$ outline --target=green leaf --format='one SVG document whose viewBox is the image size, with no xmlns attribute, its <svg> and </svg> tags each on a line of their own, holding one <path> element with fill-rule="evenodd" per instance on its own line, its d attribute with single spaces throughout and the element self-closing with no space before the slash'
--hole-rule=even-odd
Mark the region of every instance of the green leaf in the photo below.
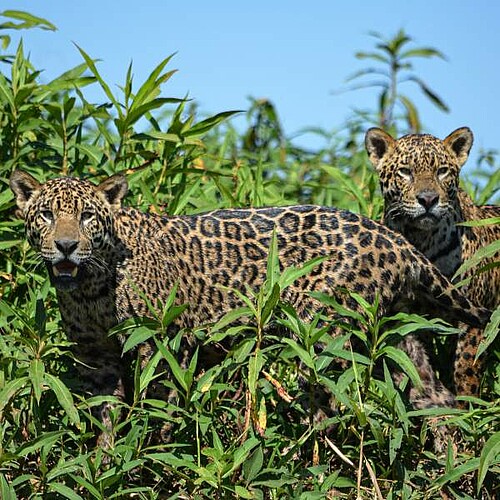
<svg viewBox="0 0 500 500">
<path fill-rule="evenodd" d="M 402 58 L 422 57 L 429 58 L 434 57 L 438 57 L 444 60 L 448 60 L 447 59 L 444 54 L 440 51 L 431 47 L 424 47 L 420 48 L 410 49 L 406 51 L 401 53 L 400 56 Z"/>
<path fill-rule="evenodd" d="M 278 279 L 280 274 L 279 257 L 278 245 L 276 231 L 276 227 L 274 227 L 269 245 L 268 252 L 266 274 L 266 284 L 269 288 L 273 288 Z"/>
<path fill-rule="evenodd" d="M 45 373 L 45 381 L 54 392 L 59 403 L 66 413 L 71 422 L 79 427 L 80 421 L 78 412 L 74 404 L 72 395 L 64 383 L 60 379 L 49 373 Z"/>
<path fill-rule="evenodd" d="M 247 483 L 249 483 L 256 478 L 259 473 L 262 469 L 264 458 L 262 447 L 258 446 L 252 453 L 248 459 L 244 461 L 242 469 L 243 475 Z"/>
<path fill-rule="evenodd" d="M 237 322 L 252 315 L 254 312 L 247 307 L 241 307 L 231 310 L 227 313 L 216 323 L 210 328 L 211 334 L 215 336 L 216 333 L 220 332 L 224 333 L 225 328 L 233 323 Z"/>
<path fill-rule="evenodd" d="M 490 466 L 494 463 L 500 463 L 500 431 L 494 434 L 488 439 L 484 445 L 480 455 L 478 472 L 477 489 L 478 495 L 486 475 Z"/>
<path fill-rule="evenodd" d="M 397 456 L 397 453 L 401 447 L 403 435 L 403 429 L 399 428 L 396 428 L 392 430 L 389 443 L 389 463 L 392 465 Z"/>
<path fill-rule="evenodd" d="M 489 217 L 491 218 L 479 219 L 481 220 L 466 221 L 456 224 L 458 225 L 468 227 L 480 227 L 490 225 L 500 224 L 500 217 Z"/>
<path fill-rule="evenodd" d="M 186 386 L 190 388 L 193 382 L 196 371 L 198 360 L 198 353 L 199 351 L 197 347 L 190 361 L 188 368 L 185 372 L 184 377 L 186 385 Z"/>
<path fill-rule="evenodd" d="M 93 498 L 97 500 L 102 500 L 103 497 L 98 489 L 90 482 L 86 479 L 78 475 L 74 474 L 70 474 L 70 477 L 86 492 L 86 498 Z M 92 495 L 92 497 L 87 496 L 88 495 Z"/>
<path fill-rule="evenodd" d="M 0 35 L 1 46 L 3 50 L 6 50 L 10 44 L 11 40 L 11 37 L 8 35 L 2 34 L 4 35 Z M 0 28 L 1 30 L 1 26 Z"/>
<path fill-rule="evenodd" d="M 315 364 L 313 359 L 309 353 L 303 348 L 294 340 L 289 338 L 283 337 L 282 342 L 290 346 L 304 364 L 311 369 L 315 370 Z"/>
<path fill-rule="evenodd" d="M 33 359 L 30 364 L 29 369 L 29 375 L 32 385 L 34 394 L 36 399 L 38 403 L 40 402 L 44 380 L 45 369 L 44 364 L 40 359 Z"/>
<path fill-rule="evenodd" d="M 160 463 L 169 468 L 180 468 L 184 467 L 190 470 L 194 471 L 198 471 L 198 466 L 194 463 L 187 459 L 183 459 L 176 457 L 173 453 L 169 452 L 161 452 L 157 453 L 149 453 L 145 455 L 147 458 Z"/>
<path fill-rule="evenodd" d="M 480 344 L 476 356 L 477 360 L 489 347 L 497 337 L 500 333 L 500 307 L 498 307 L 493 313 L 483 333 L 483 338 Z"/>
<path fill-rule="evenodd" d="M 81 88 L 96 82 L 96 78 L 91 76 L 85 76 L 81 77 L 72 79 L 60 77 L 59 79 L 54 80 L 46 85 L 47 91 L 51 93 L 55 92 L 59 92 L 71 90 L 76 87 Z M 43 92 L 38 98 L 39 101 L 41 101 L 43 97 L 47 97 Z M 87 66 L 83 64 L 79 66 Z"/>
<path fill-rule="evenodd" d="M 459 268 L 454 275 L 452 279 L 454 280 L 466 272 L 477 266 L 482 260 L 494 257 L 498 253 L 500 252 L 500 239 L 480 248 L 473 256 L 465 261 Z M 455 285 L 460 286 L 470 281 L 470 277 Z"/>
<path fill-rule="evenodd" d="M 141 142 L 147 140 L 153 140 L 169 142 L 175 144 L 181 143 L 181 139 L 178 135 L 170 133 L 166 133 L 150 130 L 151 131 L 134 134 L 131 137 L 132 140 Z"/>
<path fill-rule="evenodd" d="M 342 305 L 333 297 L 321 292 L 311 292 L 310 296 L 318 300 L 325 305 L 333 308 L 335 312 L 341 316 L 354 319 L 361 324 L 366 324 L 366 320 L 363 315 L 355 311 L 348 309 Z"/>
<path fill-rule="evenodd" d="M 401 368 L 409 377 L 413 385 L 417 387 L 422 388 L 422 383 L 419 375 L 417 370 L 409 357 L 406 353 L 399 349 L 393 346 L 385 346 L 377 352 L 376 359 L 386 356 L 391 359 L 398 364 Z"/>
<path fill-rule="evenodd" d="M 15 10 L 6 10 L 0 13 L 1 16 L 7 17 L 18 20 L 23 22 L 19 24 L 8 23 L 4 23 L 0 25 L 0 29 L 8 28 L 13 29 L 39 28 L 45 30 L 55 31 L 57 30 L 56 26 L 47 20 L 43 18 L 35 16 L 27 12 Z"/>
<path fill-rule="evenodd" d="M 18 454 L 22 456 L 27 456 L 45 447 L 50 448 L 59 440 L 65 435 L 64 431 L 59 430 L 57 431 L 52 431 L 43 433 L 39 436 L 32 440 L 27 443 L 23 444 L 18 450 Z"/>
<path fill-rule="evenodd" d="M 234 491 L 237 496 L 237 498 L 249 499 L 250 500 L 255 498 L 255 494 L 250 491 L 242 486 L 238 485 L 235 485 L 234 490 Z"/>
<path fill-rule="evenodd" d="M 449 108 L 439 96 L 433 91 L 418 77 L 413 76 L 408 79 L 418 84 L 421 90 L 429 99 L 432 103 L 442 111 L 449 112 Z"/>
<path fill-rule="evenodd" d="M 230 117 L 234 115 L 243 112 L 240 110 L 235 110 L 231 111 L 222 112 L 203 120 L 197 123 L 187 130 L 182 133 L 183 137 L 187 137 L 200 136 L 204 134 Z"/>
<path fill-rule="evenodd" d="M 76 79 L 82 78 L 82 74 L 86 71 L 87 67 L 86 63 L 82 63 L 64 72 L 57 77 L 45 86 L 50 87 L 54 84 L 57 84 L 57 82 L 75 82 Z M 94 82 L 95 80 L 93 77 L 92 79 Z M 90 77 L 85 77 L 88 78 Z"/>
<path fill-rule="evenodd" d="M 222 369 L 221 365 L 216 365 L 205 372 L 198 378 L 197 383 L 196 390 L 203 394 L 207 392 L 211 389 L 215 379 L 219 376 Z"/>
<path fill-rule="evenodd" d="M 280 287 L 278 283 L 275 283 L 272 289 L 271 293 L 267 299 L 263 307 L 260 320 L 262 326 L 266 325 L 279 301 L 281 293 Z"/>
<path fill-rule="evenodd" d="M 168 80 L 178 70 L 173 70 L 163 74 L 161 74 L 164 68 L 170 61 L 174 57 L 175 53 L 173 53 L 161 61 L 153 70 L 137 92 L 133 100 L 132 109 L 142 105 L 144 103 L 149 101 L 157 96 L 160 90 L 160 85 Z"/>
<path fill-rule="evenodd" d="M 419 133 L 421 128 L 419 116 L 417 109 L 411 100 L 404 95 L 400 95 L 399 98 L 404 107 L 406 111 L 406 116 L 407 122 L 409 129 L 415 133 Z"/>
<path fill-rule="evenodd" d="M 389 64 L 390 60 L 389 58 L 378 53 L 372 52 L 356 52 L 354 56 L 358 59 L 371 59 L 385 64 Z"/>
<path fill-rule="evenodd" d="M 128 336 L 126 341 L 123 347 L 123 353 L 125 353 L 136 347 L 138 345 L 148 340 L 155 334 L 155 330 L 152 329 L 147 326 L 140 326 L 132 330 L 132 333 Z"/>
<path fill-rule="evenodd" d="M 149 360 L 145 367 L 141 368 L 138 362 L 136 368 L 136 375 L 135 380 L 139 379 L 139 385 L 135 387 L 137 397 L 144 393 L 144 392 L 152 381 L 156 378 L 156 369 L 159 363 L 162 358 L 162 353 L 158 350 Z"/>
<path fill-rule="evenodd" d="M 9 105 L 12 111 L 16 109 L 15 98 L 12 92 L 12 90 L 7 80 L 4 75 L 0 73 L 0 100 Z"/>
<path fill-rule="evenodd" d="M 177 318 L 187 309 L 189 308 L 189 304 L 185 302 L 185 304 L 165 306 L 163 313 L 162 320 L 162 326 L 165 331 L 169 325 Z"/>
<path fill-rule="evenodd" d="M 255 396 L 257 387 L 257 382 L 259 378 L 262 368 L 266 359 L 261 350 L 257 350 L 254 354 L 250 359 L 248 365 L 248 388 L 252 396 Z"/>
<path fill-rule="evenodd" d="M 454 482 L 477 469 L 479 465 L 479 458 L 472 458 L 461 465 L 457 466 L 447 473 L 441 476 L 435 481 L 433 483 L 431 487 L 427 492 L 428 498 L 432 498 L 432 493 L 436 492 L 442 488 L 445 484 Z"/>
<path fill-rule="evenodd" d="M 11 479 L 8 483 L 3 474 L 0 474 L 0 498 L 7 500 L 17 500 L 18 496 L 17 498 L 14 488 L 11 483 L 12 483 Z"/>
<path fill-rule="evenodd" d="M 374 67 L 370 67 L 357 71 L 346 78 L 345 82 L 348 83 L 351 81 L 363 76 L 368 75 L 376 75 L 389 76 L 387 72 Z"/>
<path fill-rule="evenodd" d="M 384 326 L 383 332 L 378 339 L 378 344 L 380 345 L 393 335 L 404 336 L 422 330 L 431 330 L 442 335 L 455 335 L 460 334 L 462 330 L 458 328 L 450 327 L 439 318 L 427 319 L 415 314 L 399 313 L 393 316 L 381 318 L 379 323 L 381 327 Z M 391 328 L 387 328 L 386 324 L 393 324 L 394 321 L 399 323 Z"/>
<path fill-rule="evenodd" d="M 225 473 L 223 477 L 227 477 L 231 475 L 235 470 L 239 468 L 242 463 L 246 461 L 250 453 L 254 448 L 260 444 L 259 438 L 254 437 L 250 437 L 240 446 L 234 451 L 233 458 L 233 464 L 230 470 Z"/>
<path fill-rule="evenodd" d="M 110 88 L 101 76 L 95 64 L 95 61 L 81 48 L 76 44 L 75 45 L 84 59 L 89 69 L 95 77 L 108 98 L 113 104 L 118 114 L 120 119 L 123 120 L 123 111 L 121 106 L 116 99 Z"/>
<path fill-rule="evenodd" d="M 9 381 L 0 392 L 0 415 L 4 411 L 5 407 L 10 403 L 11 399 L 27 385 L 30 381 L 28 376 L 25 376 Z"/>
<path fill-rule="evenodd" d="M 302 277 L 311 273 L 311 271 L 324 262 L 332 258 L 328 255 L 321 256 L 316 257 L 308 261 L 299 267 L 295 267 L 295 266 L 287 268 L 282 272 L 279 281 L 282 290 L 284 290 L 298 279 Z"/>
<path fill-rule="evenodd" d="M 152 111 L 161 107 L 165 104 L 172 103 L 176 103 L 182 101 L 182 99 L 170 98 L 156 98 L 132 109 L 129 112 L 120 123 L 122 124 L 123 130 L 127 130 L 135 123 L 140 119 L 146 116 L 146 114 Z"/>
<path fill-rule="evenodd" d="M 184 375 L 184 371 L 179 364 L 176 359 L 170 351 L 167 345 L 165 345 L 155 338 L 155 342 L 158 349 L 161 354 L 167 362 L 175 378 L 184 390 L 186 393 L 189 389 Z"/>
<path fill-rule="evenodd" d="M 80 500 L 84 498 L 79 495 L 71 488 L 61 483 L 51 482 L 49 485 L 49 491 L 52 492 L 58 493 L 65 498 L 72 500 Z"/>
</svg>

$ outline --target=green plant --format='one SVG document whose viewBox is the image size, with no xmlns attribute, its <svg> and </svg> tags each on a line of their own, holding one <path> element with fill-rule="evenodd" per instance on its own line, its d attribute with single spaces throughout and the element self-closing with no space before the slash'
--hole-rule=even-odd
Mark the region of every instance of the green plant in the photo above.
<svg viewBox="0 0 500 500">
<path fill-rule="evenodd" d="M 448 107 L 440 97 L 418 76 L 414 73 L 413 60 L 417 58 L 445 58 L 442 52 L 432 47 L 417 47 L 407 48 L 407 45 L 413 42 L 412 38 L 401 29 L 391 38 L 386 38 L 378 32 L 370 33 L 376 40 L 375 51 L 367 52 L 356 52 L 356 58 L 372 60 L 379 67 L 368 67 L 357 72 L 348 78 L 349 82 L 368 76 L 376 79 L 356 85 L 351 89 L 369 88 L 373 87 L 380 88 L 378 99 L 377 122 L 378 126 L 399 135 L 398 126 L 402 121 L 402 129 L 410 133 L 420 133 L 422 126 L 417 107 L 412 99 L 400 92 L 400 87 L 403 83 L 410 82 L 415 83 L 428 100 L 439 109 L 445 112 L 449 111 Z M 403 110 L 403 116 L 396 114 L 397 107 Z"/>
</svg>

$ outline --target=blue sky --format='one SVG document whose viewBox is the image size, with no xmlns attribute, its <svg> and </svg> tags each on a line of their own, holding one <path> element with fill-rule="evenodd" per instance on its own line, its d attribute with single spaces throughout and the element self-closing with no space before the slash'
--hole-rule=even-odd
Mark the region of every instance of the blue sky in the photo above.
<svg viewBox="0 0 500 500">
<path fill-rule="evenodd" d="M 57 33 L 30 29 L 22 33 L 26 50 L 37 68 L 43 68 L 47 80 L 83 61 L 73 43 L 79 44 L 92 58 L 100 59 L 99 68 L 108 83 L 120 85 L 124 80 L 128 65 L 132 60 L 136 84 L 142 82 L 158 62 L 171 53 L 178 52 L 169 66 L 179 71 L 164 87 L 165 96 L 183 97 L 187 94 L 198 102 L 202 111 L 214 113 L 231 109 L 247 109 L 249 95 L 268 98 L 276 104 L 285 131 L 289 137 L 308 125 L 329 130 L 339 128 L 354 108 L 374 108 L 376 101 L 376 91 L 366 90 L 336 94 L 332 92 L 345 87 L 345 78 L 367 64 L 354 58 L 355 51 L 372 49 L 373 40 L 368 33 L 375 30 L 389 37 L 402 28 L 420 45 L 436 47 L 447 56 L 447 62 L 437 59 L 416 61 L 416 71 L 449 105 L 452 112 L 445 114 L 428 105 L 417 89 L 409 86 L 405 89 L 418 105 L 425 130 L 442 138 L 459 126 L 468 125 L 475 134 L 474 159 L 481 147 L 500 149 L 500 2 L 486 0 L 352 1 L 270 1 L 254 0 L 250 2 L 193 0 L 172 2 L 167 0 L 76 1 L 48 0 L 41 2 L 13 0 L 2 2 L 2 8 L 24 10 L 48 19 L 58 27 Z M 304 136 L 299 142 L 305 146 L 311 138 Z"/>
</svg>

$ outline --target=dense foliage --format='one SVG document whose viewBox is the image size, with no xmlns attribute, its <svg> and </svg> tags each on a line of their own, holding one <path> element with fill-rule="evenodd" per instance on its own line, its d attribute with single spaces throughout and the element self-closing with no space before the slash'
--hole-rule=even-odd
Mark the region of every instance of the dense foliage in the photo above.
<svg viewBox="0 0 500 500">
<path fill-rule="evenodd" d="M 116 441 L 111 451 L 96 450 L 94 436 L 99 425 L 89 412 L 102 398 L 88 398 L 72 390 L 74 360 L 59 322 L 57 305 L 43 266 L 26 242 L 7 181 L 13 169 L 20 166 L 42 180 L 61 175 L 83 176 L 97 182 L 111 173 L 126 172 L 131 189 L 127 202 L 146 211 L 174 214 L 198 212 L 217 208 L 305 203 L 340 206 L 378 219 L 382 205 L 374 172 L 369 167 L 363 148 L 363 130 L 378 121 L 399 134 L 420 125 L 414 102 L 387 86 L 375 111 L 360 111 L 332 132 L 317 130 L 328 146 L 316 151 L 303 151 L 284 135 L 275 106 L 267 100 L 250 100 L 247 130 L 236 130 L 229 119 L 233 111 L 200 118 L 195 104 L 164 96 L 163 87 L 172 75 L 170 56 L 162 60 L 145 81 L 137 85 L 130 65 L 119 91 L 114 94 L 90 55 L 81 48 L 82 64 L 47 83 L 26 57 L 22 42 L 12 54 L 8 34 L 4 34 L 0 66 L 0 498 L 13 498 L 302 498 L 433 498 L 445 488 L 455 498 L 494 498 L 499 495 L 500 447 L 500 392 L 494 367 L 488 371 L 485 400 L 469 398 L 468 409 L 413 411 L 390 376 L 390 365 L 399 364 L 411 379 L 419 378 L 410 362 L 392 346 L 399 336 L 430 325 L 422 318 L 400 315 L 397 329 L 389 318 L 377 319 L 376 304 L 364 304 L 365 315 L 339 310 L 367 328 L 360 330 L 345 321 L 345 336 L 331 349 L 351 362 L 348 369 L 324 376 L 328 361 L 314 352 L 314 343 L 326 333 L 323 322 L 302 323 L 291 308 L 279 302 L 279 292 L 295 278 L 293 272 L 280 274 L 274 251 L 269 252 L 268 281 L 262 290 L 245 295 L 245 306 L 209 329 L 195 332 L 205 343 L 216 342 L 231 334 L 235 345 L 222 363 L 199 375 L 195 356 L 187 370 L 179 367 L 174 355 L 180 338 L 168 338 L 168 325 L 179 309 L 166 303 L 163 314 L 153 319 L 130 321 L 116 329 L 128 337 L 125 350 L 154 335 L 161 355 L 168 361 L 179 396 L 176 404 L 141 398 L 142 391 L 152 379 L 155 358 L 144 372 L 131 371 L 136 387 L 133 401 L 119 405 L 124 418 L 116 420 Z M 298 384 L 298 359 L 308 368 L 311 385 L 325 385 L 336 399 L 337 413 L 327 421 L 318 424 L 299 402 L 308 396 Z M 494 151 L 483 154 L 468 186 L 480 201 L 495 200 L 500 178 Z M 9 20 L 0 26 L 3 31 L 29 27 L 54 28 L 49 22 L 21 12 L 3 12 Z M 432 438 L 444 422 L 454 429 L 457 443 L 443 456 L 433 453 Z M 411 39 L 402 32 L 377 46 L 393 65 Z M 446 339 L 437 336 L 434 356 L 438 367 L 450 366 Z M 442 55 L 434 49 L 420 48 L 402 54 L 405 65 L 416 57 Z M 89 103 L 85 92 L 88 85 L 101 86 L 106 102 Z M 355 355 L 343 349 L 349 336 L 357 336 L 366 349 Z M 281 325 L 295 333 L 294 340 L 275 335 L 269 324 Z M 167 422 L 173 439 L 166 445 L 154 437 Z M 443 104 L 424 82 L 413 75 L 413 80 L 437 104 Z M 237 317 L 252 318 L 242 326 L 230 326 Z M 397 115 L 397 102 L 402 103 L 402 116 Z M 499 357 L 490 345 L 492 362 Z M 433 329 L 448 330 L 439 323 Z"/>
</svg>

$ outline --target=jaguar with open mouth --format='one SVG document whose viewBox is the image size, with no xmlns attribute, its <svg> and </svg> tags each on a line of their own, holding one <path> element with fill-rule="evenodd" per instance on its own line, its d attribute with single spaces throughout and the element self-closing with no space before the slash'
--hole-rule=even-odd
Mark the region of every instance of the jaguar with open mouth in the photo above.
<svg viewBox="0 0 500 500">
<path fill-rule="evenodd" d="M 75 263 L 69 259 L 65 258 L 54 263 L 47 263 L 50 279 L 52 283 L 57 289 L 64 290 L 68 290 L 77 288 L 82 278 L 84 267 Z"/>
</svg>

